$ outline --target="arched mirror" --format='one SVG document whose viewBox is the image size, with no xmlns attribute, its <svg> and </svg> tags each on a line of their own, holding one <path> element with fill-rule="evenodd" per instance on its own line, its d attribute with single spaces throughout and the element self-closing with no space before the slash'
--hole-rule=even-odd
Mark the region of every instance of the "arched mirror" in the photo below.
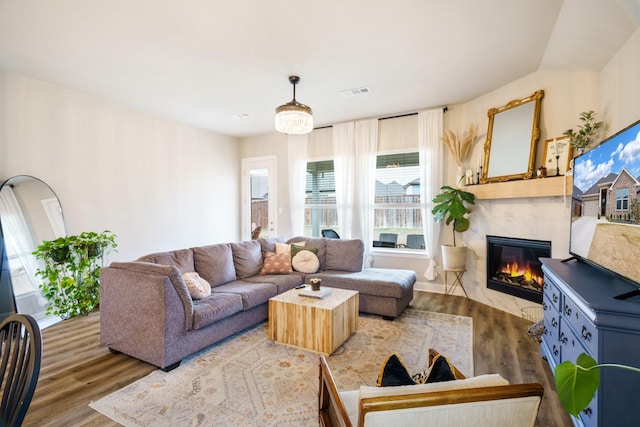
<svg viewBox="0 0 640 427">
<path fill-rule="evenodd" d="M 66 235 L 61 205 L 55 193 L 46 183 L 32 176 L 20 175 L 6 180 L 0 187 L 0 250 L 1 254 L 0 261 L 2 265 L 0 280 L 0 314 L 2 319 L 12 312 L 31 314 L 42 325 L 52 321 L 45 316 L 47 302 L 39 288 L 40 278 L 35 275 L 40 262 L 31 254 L 42 241 L 55 239 Z"/>
<path fill-rule="evenodd" d="M 534 174 L 537 141 L 540 135 L 539 126 L 541 103 L 545 91 L 539 90 L 529 97 L 511 101 L 506 105 L 488 110 L 488 116 L 489 120 L 487 136 L 484 148 L 485 157 L 481 179 L 482 183 L 532 178 Z"/>
</svg>

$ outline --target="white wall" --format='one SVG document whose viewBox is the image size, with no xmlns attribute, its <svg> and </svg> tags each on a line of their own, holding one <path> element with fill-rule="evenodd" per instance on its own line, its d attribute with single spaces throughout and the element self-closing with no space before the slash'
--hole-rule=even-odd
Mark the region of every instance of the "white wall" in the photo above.
<svg viewBox="0 0 640 427">
<path fill-rule="evenodd" d="M 0 178 L 4 180 L 15 175 L 33 175 L 48 183 L 61 199 L 68 234 L 109 229 L 117 235 L 119 250 L 109 260 L 130 260 L 150 252 L 237 240 L 239 235 L 239 182 L 240 156 L 236 139 L 160 118 L 82 93 L 8 72 L 0 72 Z"/>
<path fill-rule="evenodd" d="M 601 72 L 600 97 L 600 109 L 606 116 L 611 135 L 640 119 L 640 72 L 640 28 L 635 32 Z"/>
</svg>

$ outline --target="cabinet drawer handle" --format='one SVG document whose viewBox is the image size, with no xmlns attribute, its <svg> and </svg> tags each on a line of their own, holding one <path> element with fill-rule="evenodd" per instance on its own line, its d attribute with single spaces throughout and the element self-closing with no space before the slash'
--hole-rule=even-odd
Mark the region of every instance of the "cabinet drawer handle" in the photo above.
<svg viewBox="0 0 640 427">
<path fill-rule="evenodd" d="M 551 323 L 552 327 L 555 327 L 553 328 L 557 327 L 558 323 L 558 321 L 554 318 L 556 317 L 552 318 Z"/>
<path fill-rule="evenodd" d="M 568 340 L 568 339 L 563 332 L 562 334 L 561 332 L 560 341 L 563 344 L 567 344 Z"/>
<path fill-rule="evenodd" d="M 559 298 L 558 299 L 558 295 L 554 294 L 553 294 L 552 298 L 554 303 L 557 303 Z"/>
<path fill-rule="evenodd" d="M 572 311 L 570 307 L 566 305 L 565 306 L 565 313 L 567 316 L 571 316 Z"/>
<path fill-rule="evenodd" d="M 583 412 L 585 414 L 588 416 L 591 416 L 592 415 L 592 411 L 590 407 L 588 407 L 584 409 Z"/>
<path fill-rule="evenodd" d="M 556 357 L 557 355 L 558 357 L 559 351 L 555 344 L 553 346 L 553 353 Z"/>
<path fill-rule="evenodd" d="M 547 307 L 546 302 L 543 302 L 543 310 L 546 311 L 548 310 L 548 305 Z"/>
<path fill-rule="evenodd" d="M 588 333 L 587 327 L 583 325 L 582 330 L 582 338 L 585 340 L 590 342 L 591 340 L 592 335 L 589 331 Z"/>
</svg>

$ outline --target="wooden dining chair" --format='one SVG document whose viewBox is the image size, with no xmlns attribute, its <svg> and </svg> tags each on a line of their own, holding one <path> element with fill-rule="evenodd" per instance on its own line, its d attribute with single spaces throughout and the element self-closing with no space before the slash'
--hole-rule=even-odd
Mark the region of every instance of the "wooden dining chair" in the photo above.
<svg viewBox="0 0 640 427">
<path fill-rule="evenodd" d="M 26 414 L 36 388 L 40 370 L 42 355 L 42 339 L 40 329 L 35 319 L 29 315 L 23 314 L 13 314 L 6 318 L 0 325 L 0 420 L 1 426 L 14 427 L 19 427 L 22 423 Z"/>
</svg>

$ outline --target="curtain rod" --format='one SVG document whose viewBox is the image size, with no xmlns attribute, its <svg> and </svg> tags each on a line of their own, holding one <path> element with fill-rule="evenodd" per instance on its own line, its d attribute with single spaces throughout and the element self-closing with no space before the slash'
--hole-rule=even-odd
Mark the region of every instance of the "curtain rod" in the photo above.
<svg viewBox="0 0 640 427">
<path fill-rule="evenodd" d="M 411 113 L 401 114 L 397 115 L 384 117 L 377 119 L 380 120 L 384 120 L 398 118 L 411 116 L 419 114 L 417 113 L 419 112 L 415 112 Z M 315 127 L 314 130 L 330 128 L 334 126 L 332 125 L 325 125 L 327 126 Z M 442 109 L 443 113 L 445 113 L 448 111 L 448 107 L 446 106 L 445 105 Z"/>
</svg>

